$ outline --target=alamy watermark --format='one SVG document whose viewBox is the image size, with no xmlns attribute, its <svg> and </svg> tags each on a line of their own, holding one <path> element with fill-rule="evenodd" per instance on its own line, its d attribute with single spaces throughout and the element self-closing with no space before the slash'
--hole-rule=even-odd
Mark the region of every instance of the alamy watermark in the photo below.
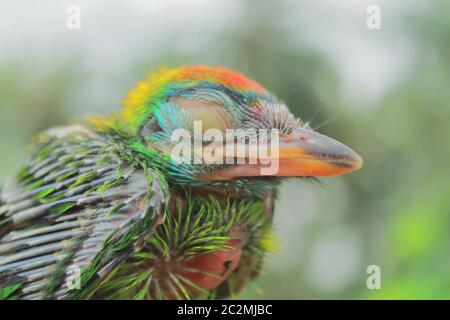
<svg viewBox="0 0 450 320">
<path fill-rule="evenodd" d="M 69 5 L 66 10 L 67 15 L 66 24 L 67 28 L 70 30 L 77 30 L 81 29 L 81 9 L 79 6 L 75 5 Z"/>
<path fill-rule="evenodd" d="M 203 133 L 201 121 L 194 121 L 194 128 L 193 133 L 185 129 L 180 128 L 173 131 L 171 137 L 171 142 L 176 143 L 171 152 L 171 157 L 172 161 L 178 164 L 205 164 L 209 165 L 214 164 L 241 164 L 260 165 L 260 175 L 273 175 L 277 173 L 279 168 L 279 129 L 267 129 L 257 130 L 253 128 L 247 129 L 226 129 L 224 135 L 223 131 L 215 128 L 206 129 Z"/>
<path fill-rule="evenodd" d="M 381 289 L 381 268 L 377 265 L 369 265 L 366 271 L 369 276 L 367 279 L 366 284 L 368 289 L 371 290 L 377 289 Z"/>
<path fill-rule="evenodd" d="M 369 30 L 380 30 L 381 28 L 381 8 L 377 5 L 371 5 L 367 7 L 366 12 L 368 16 L 366 21 L 366 25 Z"/>
<path fill-rule="evenodd" d="M 72 265 L 68 267 L 66 274 L 66 282 L 67 288 L 69 291 L 82 289 L 81 288 L 81 269 L 76 265 Z"/>
</svg>

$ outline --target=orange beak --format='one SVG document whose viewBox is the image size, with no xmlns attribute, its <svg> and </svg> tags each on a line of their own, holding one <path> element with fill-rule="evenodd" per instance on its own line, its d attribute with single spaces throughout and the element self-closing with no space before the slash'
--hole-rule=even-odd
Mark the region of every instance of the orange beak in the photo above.
<svg viewBox="0 0 450 320">
<path fill-rule="evenodd" d="M 279 155 L 280 160 L 278 176 L 336 176 L 344 174 L 360 169 L 363 164 L 363 160 L 358 154 L 348 147 L 341 143 L 331 138 L 313 131 L 302 129 L 297 129 L 293 135 L 287 136 L 280 138 Z"/>
<path fill-rule="evenodd" d="M 273 171 L 272 176 L 289 177 L 326 176 L 336 176 L 345 174 L 360 169 L 363 164 L 362 158 L 354 151 L 340 142 L 311 130 L 303 129 L 297 129 L 290 135 L 280 137 L 279 142 L 278 154 L 275 156 L 272 154 L 264 159 L 277 162 L 277 168 Z M 230 180 L 238 177 L 263 176 L 267 174 L 261 174 L 262 168 L 267 167 L 267 164 L 262 164 L 258 159 L 258 163 L 250 164 L 249 157 L 246 157 L 246 163 L 230 166 L 202 177 L 202 180 Z"/>
</svg>

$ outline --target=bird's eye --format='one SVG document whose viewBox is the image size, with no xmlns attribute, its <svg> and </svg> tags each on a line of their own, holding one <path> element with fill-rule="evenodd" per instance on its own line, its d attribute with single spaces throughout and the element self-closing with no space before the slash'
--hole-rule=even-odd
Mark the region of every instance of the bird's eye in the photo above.
<svg viewBox="0 0 450 320">
<path fill-rule="evenodd" d="M 214 128 L 223 131 L 226 129 L 234 127 L 234 119 L 226 109 L 226 108 L 218 103 L 213 101 L 194 99 L 188 99 L 181 97 L 174 97 L 169 100 L 169 105 L 176 105 L 183 111 L 189 112 L 190 115 L 193 122 L 201 123 L 203 131 Z"/>
</svg>

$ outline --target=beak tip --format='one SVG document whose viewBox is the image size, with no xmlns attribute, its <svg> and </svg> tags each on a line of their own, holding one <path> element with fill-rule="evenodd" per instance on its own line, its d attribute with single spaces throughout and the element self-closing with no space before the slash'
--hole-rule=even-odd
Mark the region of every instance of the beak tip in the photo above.
<svg viewBox="0 0 450 320">
<path fill-rule="evenodd" d="M 362 168 L 364 163 L 363 158 L 359 155 L 355 153 L 355 156 L 353 162 L 353 170 L 351 171 L 356 171 Z"/>
</svg>

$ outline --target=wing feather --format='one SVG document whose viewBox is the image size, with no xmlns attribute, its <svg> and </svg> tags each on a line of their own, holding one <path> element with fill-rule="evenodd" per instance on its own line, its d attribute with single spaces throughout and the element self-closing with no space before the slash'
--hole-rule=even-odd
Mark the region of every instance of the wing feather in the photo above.
<svg viewBox="0 0 450 320">
<path fill-rule="evenodd" d="M 72 127 L 49 132 L 40 137 L 28 164 L 15 179 L 7 181 L 0 192 L 0 298 L 43 299 L 88 298 L 96 288 L 97 284 L 139 247 L 144 238 L 160 223 L 167 197 L 163 179 L 148 168 L 144 169 L 123 160 L 119 154 L 117 142 L 79 127 Z M 73 265 L 81 271 L 81 288 L 75 291 L 67 285 L 71 276 L 68 271 Z"/>
</svg>

